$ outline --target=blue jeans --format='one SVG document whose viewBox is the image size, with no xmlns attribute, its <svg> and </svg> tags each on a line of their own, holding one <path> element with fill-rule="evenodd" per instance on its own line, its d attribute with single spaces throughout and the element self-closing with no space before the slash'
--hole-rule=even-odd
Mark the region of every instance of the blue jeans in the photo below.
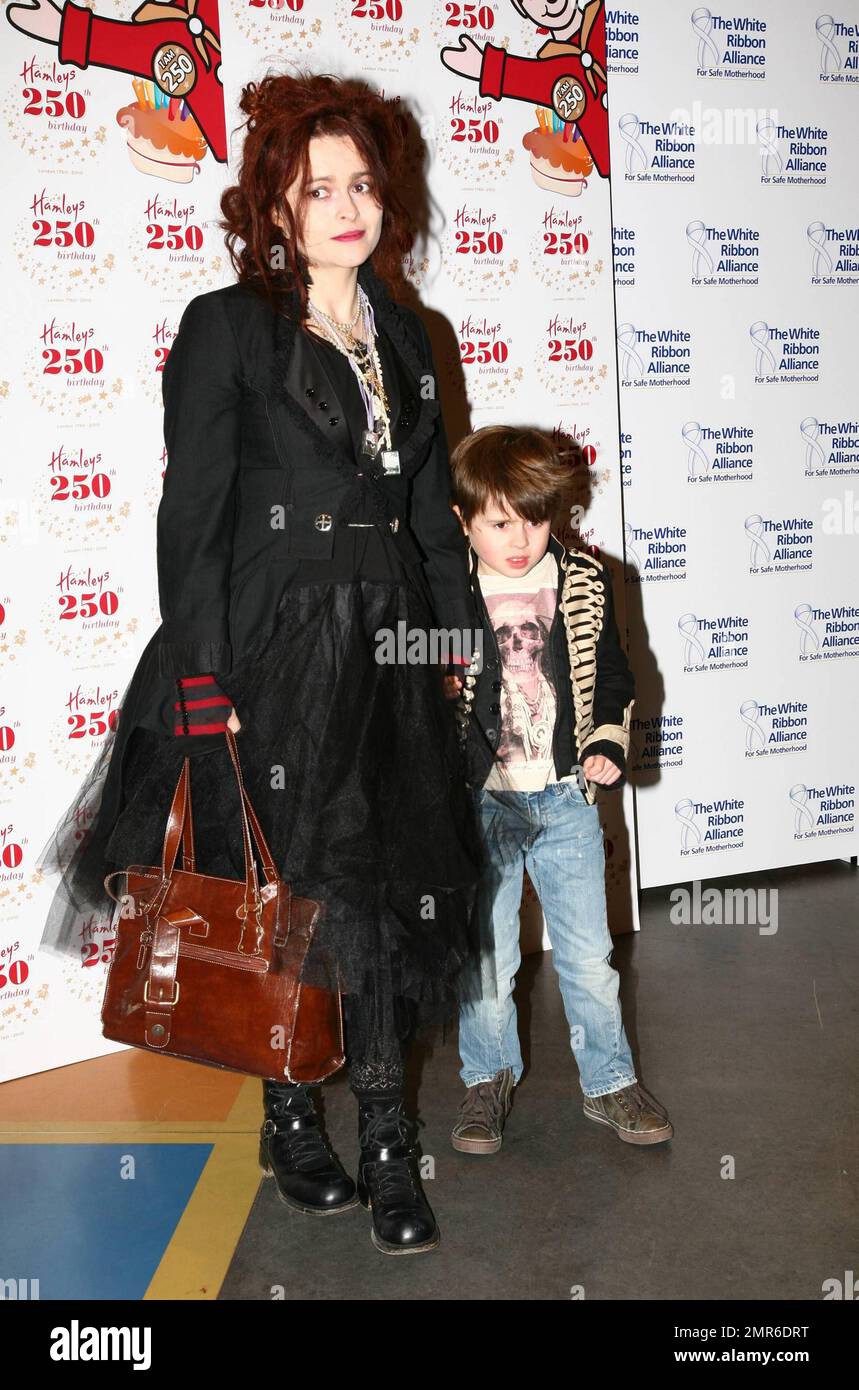
<svg viewBox="0 0 859 1390">
<path fill-rule="evenodd" d="M 510 1067 L 517 1083 L 523 1070 L 512 991 L 520 962 L 519 915 L 524 871 L 526 867 L 544 912 L 583 1093 L 592 1097 L 616 1091 L 637 1081 L 619 1003 L 619 975 L 608 961 L 613 947 L 607 921 L 604 873 L 604 845 L 597 806 L 589 805 L 576 782 L 558 782 L 534 792 L 472 790 L 488 857 L 478 901 L 482 954 L 483 999 L 461 1007 L 459 1028 L 460 1076 L 468 1087 L 491 1079 L 499 1070 Z"/>
</svg>

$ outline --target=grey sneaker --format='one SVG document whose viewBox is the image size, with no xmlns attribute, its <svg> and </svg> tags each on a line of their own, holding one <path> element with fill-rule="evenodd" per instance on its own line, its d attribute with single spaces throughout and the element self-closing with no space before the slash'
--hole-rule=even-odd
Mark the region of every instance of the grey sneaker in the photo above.
<svg viewBox="0 0 859 1390">
<path fill-rule="evenodd" d="M 460 1152 L 480 1154 L 496 1153 L 501 1147 L 504 1123 L 511 1107 L 514 1083 L 512 1068 L 504 1068 L 495 1075 L 491 1081 L 483 1082 L 466 1089 L 466 1094 L 459 1108 L 458 1118 L 451 1135 L 451 1141 L 454 1148 Z"/>
</svg>

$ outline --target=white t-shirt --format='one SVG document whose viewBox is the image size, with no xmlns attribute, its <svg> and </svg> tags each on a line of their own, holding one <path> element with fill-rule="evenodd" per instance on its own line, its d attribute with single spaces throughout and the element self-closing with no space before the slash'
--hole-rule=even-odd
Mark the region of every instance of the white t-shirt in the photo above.
<svg viewBox="0 0 859 1390">
<path fill-rule="evenodd" d="M 557 707 L 557 684 L 549 638 L 557 604 L 558 564 L 549 549 L 541 561 L 523 578 L 479 573 L 478 579 L 497 643 L 501 665 L 499 677 L 503 689 L 493 692 L 493 704 L 500 705 L 495 761 L 484 786 L 490 790 L 535 791 L 557 780 L 552 749 Z"/>
</svg>

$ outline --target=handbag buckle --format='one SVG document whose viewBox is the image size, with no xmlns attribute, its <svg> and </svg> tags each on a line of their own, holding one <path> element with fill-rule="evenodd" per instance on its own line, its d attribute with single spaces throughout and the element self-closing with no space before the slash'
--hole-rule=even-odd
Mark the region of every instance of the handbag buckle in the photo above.
<svg viewBox="0 0 859 1390">
<path fill-rule="evenodd" d="M 144 987 L 143 999 L 145 1003 L 158 1007 L 171 1007 L 177 1004 L 179 999 L 180 987 L 179 982 L 174 980 L 173 984 L 175 993 L 172 999 L 165 1001 L 163 1000 L 155 1001 L 150 998 L 149 991 L 149 986 L 150 982 L 147 977 Z"/>
<path fill-rule="evenodd" d="M 242 927 L 236 949 L 238 953 L 259 957 L 263 955 L 262 946 L 264 931 L 262 919 L 263 899 L 258 895 L 253 905 L 256 930 L 256 937 L 253 950 L 247 951 L 244 946 L 245 926 L 249 915 L 248 905 L 243 901 L 236 910 L 236 916 L 242 921 Z"/>
</svg>

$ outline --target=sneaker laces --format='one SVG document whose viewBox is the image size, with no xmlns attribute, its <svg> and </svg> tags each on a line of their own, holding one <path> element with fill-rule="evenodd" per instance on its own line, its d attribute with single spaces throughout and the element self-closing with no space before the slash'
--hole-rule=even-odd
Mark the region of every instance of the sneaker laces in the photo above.
<svg viewBox="0 0 859 1390">
<path fill-rule="evenodd" d="M 630 1115 L 637 1118 L 648 1109 L 667 1118 L 667 1111 L 636 1082 L 616 1092 L 614 1096 Z"/>
<path fill-rule="evenodd" d="M 504 1108 L 501 1100 L 500 1087 L 496 1088 L 495 1083 L 490 1081 L 478 1084 L 469 1088 L 459 1107 L 460 1123 L 465 1125 L 473 1123 L 481 1124 L 490 1129 L 499 1126 L 502 1120 Z"/>
</svg>

